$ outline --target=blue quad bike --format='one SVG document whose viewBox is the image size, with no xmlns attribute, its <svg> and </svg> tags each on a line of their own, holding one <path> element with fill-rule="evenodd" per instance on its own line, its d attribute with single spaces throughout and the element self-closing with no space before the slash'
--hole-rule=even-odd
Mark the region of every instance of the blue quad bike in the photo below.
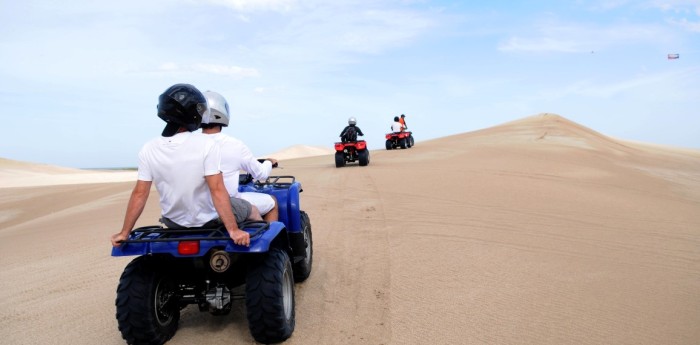
<svg viewBox="0 0 700 345">
<path fill-rule="evenodd" d="M 273 195 L 277 199 L 279 210 L 279 222 L 251 222 L 242 228 L 251 235 L 250 247 L 234 245 L 224 227 L 175 229 L 156 226 L 135 228 L 121 246 L 112 249 L 112 256 L 138 256 L 126 266 L 119 280 L 116 301 L 116 316 L 122 337 L 130 344 L 163 344 L 175 334 L 182 309 L 191 304 L 197 305 L 200 311 L 207 311 L 214 315 L 224 315 L 230 312 L 233 300 L 244 299 L 250 331 L 255 340 L 262 343 L 282 342 L 291 336 L 295 326 L 295 307 L 294 284 L 306 280 L 311 273 L 313 253 L 311 225 L 308 215 L 300 209 L 301 184 L 292 176 L 272 176 L 263 182 L 254 182 L 251 175 L 241 175 L 239 192 L 260 192 Z"/>
</svg>

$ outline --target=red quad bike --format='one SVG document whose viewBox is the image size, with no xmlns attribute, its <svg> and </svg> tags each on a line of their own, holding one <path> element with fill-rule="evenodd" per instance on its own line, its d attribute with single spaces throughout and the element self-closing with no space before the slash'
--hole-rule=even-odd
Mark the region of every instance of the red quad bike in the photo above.
<svg viewBox="0 0 700 345">
<path fill-rule="evenodd" d="M 335 163 L 337 168 L 345 166 L 346 162 L 352 162 L 359 161 L 359 166 L 366 166 L 369 164 L 370 156 L 366 143 L 364 140 L 345 142 L 335 142 Z"/>
<path fill-rule="evenodd" d="M 386 149 L 388 150 L 395 149 L 399 147 L 403 149 L 410 148 L 414 145 L 414 140 L 412 134 L 412 132 L 408 131 L 396 133 L 388 133 L 385 135 L 386 141 Z"/>
</svg>

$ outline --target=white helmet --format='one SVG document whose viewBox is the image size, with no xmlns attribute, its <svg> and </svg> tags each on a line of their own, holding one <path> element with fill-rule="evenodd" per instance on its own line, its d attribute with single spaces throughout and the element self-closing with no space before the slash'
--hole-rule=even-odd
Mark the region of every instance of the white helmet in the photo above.
<svg viewBox="0 0 700 345">
<path fill-rule="evenodd" d="M 355 117 L 350 117 L 348 120 L 348 124 L 351 125 L 356 125 L 356 121 L 357 122 Z"/>
<path fill-rule="evenodd" d="M 218 93 L 210 91 L 207 91 L 203 93 L 206 98 L 208 106 L 210 110 L 209 116 L 205 116 L 202 120 L 202 124 L 220 124 L 225 127 L 228 126 L 230 117 L 229 112 L 229 107 L 227 102 L 225 98 Z"/>
</svg>

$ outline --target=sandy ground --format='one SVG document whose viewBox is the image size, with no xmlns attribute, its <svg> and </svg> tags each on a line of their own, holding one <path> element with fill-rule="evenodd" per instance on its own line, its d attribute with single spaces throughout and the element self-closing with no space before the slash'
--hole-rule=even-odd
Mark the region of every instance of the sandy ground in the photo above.
<svg viewBox="0 0 700 345">
<path fill-rule="evenodd" d="M 700 336 L 700 151 L 676 149 L 615 140 L 554 115 L 540 115 L 483 130 L 424 142 L 416 130 L 416 146 L 407 150 L 373 151 L 369 167 L 351 165 L 337 170 L 331 155 L 283 161 L 277 173 L 294 175 L 303 183 L 302 208 L 311 215 L 315 253 L 313 271 L 308 281 L 296 285 L 296 330 L 286 344 L 699 344 Z M 119 230 L 132 182 L 94 183 L 0 187 L 0 344 L 125 344 L 117 329 L 114 304 L 118 276 L 131 258 L 110 258 L 109 235 Z M 179 331 L 168 344 L 252 344 L 242 303 L 238 301 L 230 315 L 218 318 L 189 307 L 183 311 Z M 157 196 L 154 192 L 138 225 L 155 224 L 158 217 Z"/>
</svg>

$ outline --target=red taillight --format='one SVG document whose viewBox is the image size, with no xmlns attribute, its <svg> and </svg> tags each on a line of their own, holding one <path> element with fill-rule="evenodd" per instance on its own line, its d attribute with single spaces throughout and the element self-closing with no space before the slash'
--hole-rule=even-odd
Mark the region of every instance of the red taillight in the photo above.
<svg viewBox="0 0 700 345">
<path fill-rule="evenodd" d="M 178 253 L 181 255 L 191 255 L 198 254 L 200 249 L 200 245 L 199 241 L 180 241 L 178 244 Z"/>
<path fill-rule="evenodd" d="M 345 147 L 346 146 L 342 143 L 336 143 L 335 146 L 335 150 L 338 151 L 343 151 Z"/>
<path fill-rule="evenodd" d="M 366 142 L 362 141 L 358 142 L 357 142 L 356 146 L 357 150 L 364 150 L 366 147 Z"/>
<path fill-rule="evenodd" d="M 387 140 L 391 139 L 392 138 L 392 134 L 386 134 L 385 137 Z"/>
</svg>

